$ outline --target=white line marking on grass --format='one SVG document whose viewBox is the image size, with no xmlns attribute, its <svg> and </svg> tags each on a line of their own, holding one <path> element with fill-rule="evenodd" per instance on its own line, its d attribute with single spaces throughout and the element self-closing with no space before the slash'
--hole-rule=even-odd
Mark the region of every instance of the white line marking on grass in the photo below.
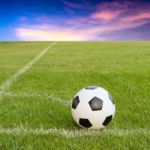
<svg viewBox="0 0 150 150">
<path fill-rule="evenodd" d="M 95 130 L 91 130 L 79 129 L 81 130 L 73 129 L 68 130 L 70 129 L 59 128 L 61 129 L 55 128 L 51 128 L 47 129 L 39 128 L 31 129 L 33 128 L 25 128 L 21 126 L 22 127 L 10 128 L 0 128 L 0 134 L 15 135 L 30 135 L 28 134 L 35 135 L 48 135 L 53 134 L 66 137 L 69 138 L 79 137 L 91 135 L 111 135 L 120 137 L 141 135 L 144 136 L 149 136 L 150 134 L 150 130 L 148 129 L 138 128 L 140 129 L 113 129 Z"/>
<path fill-rule="evenodd" d="M 33 66 L 45 53 L 57 43 L 58 42 L 54 42 L 40 52 L 37 56 L 24 66 L 15 74 L 13 75 L 5 82 L 0 86 L 0 98 L 3 94 L 3 93 L 7 91 L 10 87 L 17 79 L 19 76 L 23 74 Z"/>
<path fill-rule="evenodd" d="M 61 104 L 65 106 L 70 106 L 71 104 L 71 100 L 67 100 L 59 98 L 53 95 L 44 94 L 34 93 L 24 93 L 26 92 L 21 93 L 17 93 L 7 92 L 8 93 L 3 93 L 3 96 L 20 97 L 28 97 L 26 98 L 35 97 L 39 97 L 43 100 L 44 99 L 52 100 L 57 103 Z"/>
</svg>

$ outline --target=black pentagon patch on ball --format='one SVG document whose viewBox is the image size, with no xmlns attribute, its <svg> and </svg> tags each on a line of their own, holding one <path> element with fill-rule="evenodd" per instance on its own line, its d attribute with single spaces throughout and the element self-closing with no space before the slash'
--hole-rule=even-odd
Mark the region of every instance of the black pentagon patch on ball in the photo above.
<svg viewBox="0 0 150 150">
<path fill-rule="evenodd" d="M 111 95 L 110 94 L 109 92 L 108 94 L 109 98 L 112 102 L 114 105 L 114 101 Z"/>
<path fill-rule="evenodd" d="M 90 128 L 92 125 L 88 119 L 86 119 L 80 118 L 79 120 L 79 124 L 84 127 L 86 128 Z"/>
<path fill-rule="evenodd" d="M 75 109 L 76 109 L 80 101 L 79 102 L 79 97 L 77 95 L 73 100 L 72 104 L 72 108 Z"/>
<path fill-rule="evenodd" d="M 103 105 L 103 101 L 100 99 L 96 97 L 95 97 L 89 101 L 89 104 L 92 110 L 95 111 L 102 110 Z"/>
<path fill-rule="evenodd" d="M 106 118 L 103 123 L 104 126 L 106 126 L 110 123 L 112 119 L 112 115 L 111 115 L 107 117 Z"/>
<path fill-rule="evenodd" d="M 84 89 L 93 90 L 94 90 L 99 87 L 96 86 L 89 86 Z"/>
</svg>

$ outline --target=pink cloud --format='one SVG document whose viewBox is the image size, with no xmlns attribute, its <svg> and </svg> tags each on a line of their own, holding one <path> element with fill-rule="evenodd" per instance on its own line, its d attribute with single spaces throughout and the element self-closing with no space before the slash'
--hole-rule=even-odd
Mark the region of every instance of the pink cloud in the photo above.
<svg viewBox="0 0 150 150">
<path fill-rule="evenodd" d="M 131 15 L 126 17 L 125 19 L 129 21 L 131 21 L 143 19 L 150 19 L 150 11 L 148 12 L 140 12 L 137 14 Z"/>
<path fill-rule="evenodd" d="M 98 19 L 107 20 L 111 20 L 117 17 L 120 13 L 118 12 L 104 11 L 100 11 L 102 12 L 97 12 L 91 15 L 91 18 L 94 19 Z"/>
<path fill-rule="evenodd" d="M 104 20 L 109 21 L 113 19 L 117 18 L 121 15 L 129 10 L 128 5 L 130 5 L 130 2 L 127 1 L 122 3 L 118 1 L 113 1 L 115 2 L 103 2 L 102 4 L 98 5 L 96 10 L 92 15 L 91 13 L 91 18 L 94 19 Z"/>
</svg>

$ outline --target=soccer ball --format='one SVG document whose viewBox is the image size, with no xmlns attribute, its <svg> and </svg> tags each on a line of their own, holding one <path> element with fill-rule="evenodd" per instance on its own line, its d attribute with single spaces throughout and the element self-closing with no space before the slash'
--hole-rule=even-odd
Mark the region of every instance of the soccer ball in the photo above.
<svg viewBox="0 0 150 150">
<path fill-rule="evenodd" d="M 111 121 L 114 116 L 115 112 L 115 105 L 113 100 L 111 96 L 108 91 L 100 87 L 94 86 L 91 86 L 84 88 L 77 93 L 74 98 L 72 102 L 72 105 L 71 110 L 74 121 L 80 126 L 84 128 L 93 129 L 102 129 L 108 125 Z"/>
</svg>

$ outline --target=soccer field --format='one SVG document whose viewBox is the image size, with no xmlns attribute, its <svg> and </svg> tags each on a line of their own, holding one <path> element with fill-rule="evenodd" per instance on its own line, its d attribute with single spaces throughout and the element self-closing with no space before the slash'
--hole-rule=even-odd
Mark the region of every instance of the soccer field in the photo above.
<svg viewBox="0 0 150 150">
<path fill-rule="evenodd" d="M 125 150 L 129 149 L 136 150 L 150 150 L 150 42 L 56 42 L 1 42 L 0 45 L 0 150 L 12 149 L 17 150 L 23 149 L 24 150 L 32 149 L 41 150 L 53 149 L 84 150 L 110 150 L 114 149 L 119 150 Z M 95 85 L 100 86 L 108 90 L 114 98 L 116 106 L 116 114 L 113 120 L 105 130 L 88 130 L 79 128 L 74 122 L 71 115 L 70 108 L 71 100 L 78 90 L 89 85 Z"/>
</svg>

